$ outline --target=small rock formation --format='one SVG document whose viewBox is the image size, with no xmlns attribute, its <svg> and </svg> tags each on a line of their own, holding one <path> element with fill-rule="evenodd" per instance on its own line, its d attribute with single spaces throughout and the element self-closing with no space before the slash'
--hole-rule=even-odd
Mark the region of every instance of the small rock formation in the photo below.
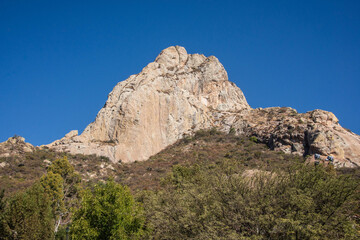
<svg viewBox="0 0 360 240">
<path fill-rule="evenodd" d="M 47 146 L 58 151 L 67 151 L 72 153 L 95 154 L 107 157 L 113 161 L 131 162 L 137 160 L 145 160 L 181 138 L 186 134 L 190 134 L 197 130 L 216 127 L 227 132 L 232 131 L 238 134 L 245 134 L 249 136 L 255 136 L 261 141 L 268 144 L 272 149 L 303 155 L 318 153 L 324 155 L 334 155 L 337 165 L 352 167 L 360 165 L 360 140 L 359 136 L 342 128 L 334 114 L 320 110 L 316 110 L 301 114 L 290 108 L 283 108 L 251 109 L 242 92 L 235 84 L 229 81 L 226 71 L 215 56 L 206 57 L 198 54 L 188 54 L 183 47 L 173 46 L 162 51 L 155 61 L 149 64 L 138 74 L 130 76 L 127 80 L 118 83 L 109 95 L 104 107 L 100 110 L 94 122 L 88 125 L 80 136 L 77 131 L 72 131 L 63 138 L 52 143 Z"/>
<path fill-rule="evenodd" d="M 0 157 L 7 157 L 13 155 L 18 155 L 27 152 L 31 152 L 35 150 L 35 148 L 32 144 L 28 143 L 25 142 L 25 138 L 24 138 L 20 136 L 13 136 L 15 137 L 10 137 L 7 141 L 3 142 L 0 143 Z"/>
<path fill-rule="evenodd" d="M 235 116 L 235 120 L 231 119 L 232 127 L 239 134 L 245 134 L 249 136 L 256 136 L 258 140 L 266 144 L 272 149 L 303 156 L 310 155 L 317 153 L 321 155 L 323 160 L 330 155 L 336 159 L 335 166 L 353 167 L 360 166 L 360 136 L 340 126 L 336 117 L 333 113 L 321 110 L 315 110 L 305 113 L 297 113 L 295 109 L 289 108 L 272 107 L 274 108 L 254 109 L 245 114 L 240 114 Z M 228 115 L 227 118 L 234 118 Z M 224 122 L 228 121 L 225 117 Z"/>
</svg>

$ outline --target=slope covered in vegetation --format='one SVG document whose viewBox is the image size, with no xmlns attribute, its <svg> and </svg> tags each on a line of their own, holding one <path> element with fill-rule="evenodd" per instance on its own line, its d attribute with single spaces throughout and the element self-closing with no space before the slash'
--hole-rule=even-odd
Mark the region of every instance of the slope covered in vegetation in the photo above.
<svg viewBox="0 0 360 240">
<path fill-rule="evenodd" d="M 27 154 L 24 160 L 21 156 L 11 159 L 7 158 L 8 165 L 25 170 L 9 174 L 7 185 L 2 181 L 2 187 L 8 191 L 7 197 L 1 196 L 0 203 L 0 239 L 50 239 L 54 236 L 58 239 L 65 239 L 67 227 L 71 239 L 131 239 L 359 239 L 360 198 L 359 191 L 359 169 L 334 169 L 332 165 L 322 164 L 316 166 L 304 158 L 269 150 L 266 145 L 258 143 L 255 137 L 249 138 L 220 133 L 215 130 L 197 132 L 192 136 L 188 136 L 145 161 L 126 164 L 110 164 L 107 159 L 91 156 L 60 154 L 45 149 Z M 12 183 L 20 183 L 19 176 L 25 178 L 26 185 L 17 185 L 10 187 Z M 26 191 L 15 191 L 15 187 L 28 186 Z"/>
<path fill-rule="evenodd" d="M 359 235 L 359 182 L 345 175 L 338 176 L 333 169 L 310 165 L 295 164 L 283 170 L 274 171 L 256 170 L 247 170 L 237 161 L 233 159 L 226 159 L 222 161 L 187 167 L 179 166 L 174 167 L 171 175 L 167 178 L 161 191 L 154 193 L 148 193 L 143 200 L 153 238 L 158 239 L 357 239 Z"/>
</svg>

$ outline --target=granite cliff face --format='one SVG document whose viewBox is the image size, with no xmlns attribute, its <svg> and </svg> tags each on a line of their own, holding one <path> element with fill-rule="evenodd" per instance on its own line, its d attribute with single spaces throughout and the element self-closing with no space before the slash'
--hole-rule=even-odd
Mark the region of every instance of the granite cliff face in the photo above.
<svg viewBox="0 0 360 240">
<path fill-rule="evenodd" d="M 249 136 L 255 136 L 261 141 L 266 143 L 273 149 L 302 155 L 318 153 L 324 156 L 333 155 L 338 166 L 347 166 L 352 167 L 360 165 L 360 137 L 340 126 L 336 117 L 332 113 L 320 110 L 316 110 L 301 114 L 290 108 L 251 109 L 242 92 L 236 85 L 228 80 L 227 74 L 221 63 L 213 56 L 207 57 L 197 54 L 188 54 L 183 47 L 176 46 L 168 48 L 162 51 L 155 61 L 149 64 L 138 74 L 130 76 L 127 80 L 118 83 L 109 95 L 104 107 L 100 110 L 94 122 L 88 125 L 82 134 L 78 135 L 77 131 L 72 131 L 63 138 L 52 143 L 47 146 L 58 151 L 67 151 L 72 153 L 95 154 L 108 157 L 113 161 L 131 162 L 137 160 L 145 160 L 179 139 L 185 134 L 190 134 L 197 130 L 216 127 L 226 132 L 232 131 L 238 134 L 245 134 Z"/>
<path fill-rule="evenodd" d="M 71 132 L 62 139 L 52 143 L 48 146 L 57 150 L 75 153 L 95 154 L 107 156 L 113 161 L 119 161 L 128 162 L 138 160 L 144 160 L 181 138 L 184 134 L 188 134 L 199 129 L 208 128 L 217 126 L 216 120 L 219 114 L 236 113 L 250 109 L 241 90 L 228 80 L 227 74 L 221 63 L 213 56 L 207 57 L 197 54 L 188 54 L 183 47 L 176 46 L 168 48 L 162 51 L 155 61 L 149 64 L 138 74 L 131 76 L 126 80 L 117 84 L 109 95 L 104 107 L 99 112 L 95 121 L 88 126 L 79 137 L 76 131 Z"/>
</svg>

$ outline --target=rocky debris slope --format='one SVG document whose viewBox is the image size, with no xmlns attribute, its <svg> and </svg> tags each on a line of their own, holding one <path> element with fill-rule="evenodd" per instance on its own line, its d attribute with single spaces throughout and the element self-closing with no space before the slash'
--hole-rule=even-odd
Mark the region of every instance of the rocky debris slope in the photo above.
<svg viewBox="0 0 360 240">
<path fill-rule="evenodd" d="M 94 154 L 108 157 L 114 162 L 120 161 L 127 162 L 138 160 L 145 160 L 187 134 L 191 134 L 196 130 L 216 127 L 226 132 L 255 136 L 273 149 L 303 155 L 318 153 L 324 156 L 331 155 L 335 157 L 337 165 L 353 167 L 360 165 L 360 136 L 346 130 L 339 125 L 338 120 L 332 113 L 320 110 L 316 110 L 301 114 L 290 108 L 251 109 L 242 92 L 235 84 L 229 81 L 225 69 L 215 56 L 206 57 L 198 54 L 188 54 L 183 47 L 176 46 L 168 48 L 162 51 L 155 61 L 149 64 L 138 74 L 130 76 L 127 80 L 118 83 L 109 95 L 105 105 L 99 112 L 94 122 L 88 125 L 82 134 L 78 135 L 77 131 L 72 131 L 63 138 L 48 145 L 52 149 L 59 151 L 65 151 L 73 153 Z"/>
<path fill-rule="evenodd" d="M 15 137 L 10 137 L 7 141 L 0 143 L 0 157 L 7 157 L 11 155 L 17 155 L 22 154 L 26 152 L 30 152 L 34 151 L 35 147 L 32 144 L 28 143 L 25 142 L 25 138 L 24 138 L 20 136 L 13 136 Z"/>
</svg>

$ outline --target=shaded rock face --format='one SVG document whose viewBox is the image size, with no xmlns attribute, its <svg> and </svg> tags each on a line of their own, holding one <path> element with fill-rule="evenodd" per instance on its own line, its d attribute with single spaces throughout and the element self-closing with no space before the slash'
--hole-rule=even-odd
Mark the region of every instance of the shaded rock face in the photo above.
<svg viewBox="0 0 360 240">
<path fill-rule="evenodd" d="M 88 125 L 80 136 L 77 131 L 72 131 L 63 138 L 47 146 L 59 151 L 67 151 L 72 153 L 95 154 L 108 157 L 113 161 L 131 162 L 137 160 L 145 160 L 181 138 L 186 134 L 190 134 L 197 130 L 216 127 L 226 132 L 233 131 L 238 134 L 245 134 L 249 136 L 255 136 L 261 141 L 266 143 L 273 149 L 301 155 L 319 153 L 324 156 L 331 155 L 335 157 L 337 165 L 353 167 L 360 165 L 360 137 L 346 130 L 339 125 L 338 120 L 332 113 L 320 110 L 316 110 L 301 114 L 290 108 L 283 108 L 251 109 L 242 92 L 235 84 L 229 81 L 226 71 L 217 58 L 196 54 L 188 54 L 183 47 L 176 46 L 168 48 L 162 51 L 155 61 L 149 64 L 138 74 L 130 76 L 127 80 L 118 83 L 109 95 L 104 107 L 100 110 L 94 122 Z"/>
<path fill-rule="evenodd" d="M 95 121 L 88 126 L 80 136 L 73 131 L 60 140 L 54 142 L 47 146 L 57 150 L 68 151 L 73 153 L 94 154 L 107 156 L 113 161 L 131 162 L 137 160 L 145 160 L 179 139 L 183 136 L 199 129 L 215 127 L 218 114 L 235 113 L 250 109 L 241 90 L 228 80 L 227 74 L 221 63 L 213 56 L 207 57 L 197 54 L 188 54 L 183 47 L 176 46 L 168 48 L 162 51 L 155 61 L 147 65 L 139 74 L 131 76 L 126 80 L 117 84 L 109 95 L 105 105 L 99 112 Z"/>
</svg>

